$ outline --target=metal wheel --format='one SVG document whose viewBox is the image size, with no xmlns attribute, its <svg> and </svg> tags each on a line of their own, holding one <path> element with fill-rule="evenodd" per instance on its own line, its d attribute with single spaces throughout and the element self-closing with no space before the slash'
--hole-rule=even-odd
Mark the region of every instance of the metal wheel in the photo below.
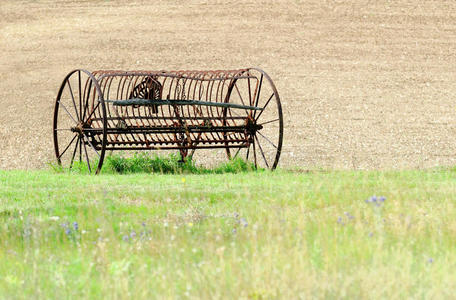
<svg viewBox="0 0 456 300">
<path fill-rule="evenodd" d="M 89 172 L 97 174 L 100 172 L 104 158 L 107 139 L 106 130 L 107 125 L 106 110 L 102 92 L 96 79 L 89 71 L 78 69 L 69 73 L 65 78 L 62 83 L 58 93 L 55 105 L 53 127 L 53 132 L 55 152 L 58 164 L 66 168 L 72 169 L 77 163 L 81 167 L 86 166 Z M 95 116 L 99 116 L 96 120 Z"/>
<path fill-rule="evenodd" d="M 281 153 L 283 137 L 283 120 L 282 109 L 279 95 L 275 86 L 268 74 L 262 70 L 257 68 L 251 68 L 243 75 L 249 75 L 253 77 L 235 81 L 231 92 L 229 102 L 236 104 L 254 106 L 262 108 L 264 110 L 251 111 L 253 110 L 229 110 L 233 116 L 242 116 L 246 118 L 247 135 L 249 136 L 249 144 L 247 148 L 242 148 L 234 149 L 226 148 L 228 158 L 239 157 L 253 163 L 256 167 L 274 170 L 277 166 Z"/>
</svg>

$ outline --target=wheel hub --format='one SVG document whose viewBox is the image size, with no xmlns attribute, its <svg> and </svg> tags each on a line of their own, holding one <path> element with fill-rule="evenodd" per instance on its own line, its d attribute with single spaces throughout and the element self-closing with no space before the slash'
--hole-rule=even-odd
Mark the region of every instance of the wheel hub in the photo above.
<svg viewBox="0 0 456 300">
<path fill-rule="evenodd" d="M 248 134 L 253 136 L 254 134 L 255 136 L 256 131 L 260 130 L 264 127 L 261 125 L 256 123 L 254 119 L 249 117 L 247 120 L 246 125 L 246 129 Z"/>
<path fill-rule="evenodd" d="M 87 126 L 81 122 L 79 122 L 76 126 L 71 128 L 71 131 L 80 134 L 78 135 L 82 135 L 84 131 L 84 128 Z"/>
</svg>

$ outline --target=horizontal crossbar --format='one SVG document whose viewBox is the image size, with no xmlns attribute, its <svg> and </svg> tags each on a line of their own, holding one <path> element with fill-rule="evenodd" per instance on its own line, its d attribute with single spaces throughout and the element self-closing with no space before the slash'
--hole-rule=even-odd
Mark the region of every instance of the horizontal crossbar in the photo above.
<svg viewBox="0 0 456 300">
<path fill-rule="evenodd" d="M 244 126 L 186 126 L 188 127 L 181 126 L 177 127 L 165 126 L 159 127 L 157 126 L 153 127 L 146 126 L 142 127 L 128 127 L 124 129 L 122 128 L 107 128 L 107 134 L 124 134 L 141 133 L 145 134 L 164 133 L 198 133 L 225 132 L 229 133 L 234 132 L 244 133 L 247 128 Z M 85 128 L 84 131 L 93 133 L 94 134 L 103 134 L 103 128 Z"/>
<path fill-rule="evenodd" d="M 210 106 L 226 108 L 233 108 L 251 110 L 263 110 L 263 108 L 258 108 L 260 107 L 242 105 L 230 103 L 211 102 L 207 101 L 191 100 L 157 100 L 141 99 L 133 98 L 135 99 L 117 100 L 105 100 L 105 102 L 110 103 L 117 106 L 125 106 L 138 105 L 145 106 L 168 105 L 193 105 Z"/>
<path fill-rule="evenodd" d="M 141 147 L 137 146 L 132 146 L 128 147 L 124 146 L 108 146 L 104 149 L 106 150 L 183 150 L 188 149 L 186 150 L 199 149 L 211 149 L 224 148 L 222 149 L 231 148 L 245 148 L 249 147 L 249 144 L 241 144 L 237 145 L 213 145 L 191 146 L 145 146 Z M 101 150 L 101 147 L 96 146 L 96 150 Z"/>
<path fill-rule="evenodd" d="M 106 144 L 110 146 L 121 145 L 125 146 L 128 145 L 157 145 L 163 147 L 162 145 L 169 145 L 179 147 L 187 147 L 181 143 L 184 141 L 190 141 L 186 138 L 182 139 L 177 139 L 177 138 L 173 140 L 153 140 L 149 139 L 135 140 L 119 140 L 121 141 L 113 140 L 108 140 Z M 196 147 L 204 146 L 205 147 L 209 147 L 217 144 L 230 145 L 237 145 L 241 144 L 248 143 L 249 139 L 222 139 L 218 140 L 213 139 L 209 140 L 190 140 L 192 145 L 186 145 L 189 146 L 193 145 Z"/>
</svg>

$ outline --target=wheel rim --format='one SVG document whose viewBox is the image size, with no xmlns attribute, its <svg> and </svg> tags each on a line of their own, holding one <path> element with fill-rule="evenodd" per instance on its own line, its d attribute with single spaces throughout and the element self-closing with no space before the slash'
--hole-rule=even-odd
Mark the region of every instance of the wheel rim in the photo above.
<svg viewBox="0 0 456 300">
<path fill-rule="evenodd" d="M 265 168 L 273 170 L 277 167 L 281 153 L 283 137 L 283 120 L 282 109 L 279 95 L 275 86 L 268 74 L 262 70 L 257 68 L 250 68 L 246 73 L 259 79 L 253 78 L 241 81 L 233 82 L 234 86 L 230 96 L 229 102 L 237 104 L 256 106 L 264 109 L 260 111 L 253 111 L 245 110 L 237 113 L 241 116 L 245 116 L 247 120 L 246 124 L 248 128 L 247 132 L 250 142 L 248 147 L 235 149 L 226 149 L 228 158 L 240 157 L 248 161 L 253 163 L 256 167 Z"/>
<path fill-rule="evenodd" d="M 62 83 L 57 96 L 54 112 L 53 133 L 56 158 L 58 164 L 65 168 L 71 169 L 77 164 L 82 165 L 86 165 L 89 173 L 99 173 L 103 164 L 106 142 L 106 113 L 104 101 L 100 88 L 96 79 L 90 72 L 78 69 L 71 72 L 66 76 Z M 100 128 L 95 135 L 93 127 Z M 101 116 L 95 122 L 93 121 L 95 116 Z"/>
</svg>

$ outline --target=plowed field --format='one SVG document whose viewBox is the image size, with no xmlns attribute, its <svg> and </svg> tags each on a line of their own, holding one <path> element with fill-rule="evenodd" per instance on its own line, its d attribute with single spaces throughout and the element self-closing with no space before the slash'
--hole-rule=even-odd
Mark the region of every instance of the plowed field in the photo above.
<svg viewBox="0 0 456 300">
<path fill-rule="evenodd" d="M 455 114 L 456 107 L 454 79 L 456 72 L 456 3 L 447 1 L 215 1 L 19 1 L 1 0 L 0 6 L 0 169 L 40 168 L 53 161 L 52 126 L 52 112 L 58 88 L 65 75 L 74 68 L 96 69 L 229 69 L 257 66 L 267 71 L 275 82 L 282 100 L 285 117 L 284 146 L 280 165 L 307 168 L 358 169 L 423 168 L 456 164 Z"/>
</svg>

